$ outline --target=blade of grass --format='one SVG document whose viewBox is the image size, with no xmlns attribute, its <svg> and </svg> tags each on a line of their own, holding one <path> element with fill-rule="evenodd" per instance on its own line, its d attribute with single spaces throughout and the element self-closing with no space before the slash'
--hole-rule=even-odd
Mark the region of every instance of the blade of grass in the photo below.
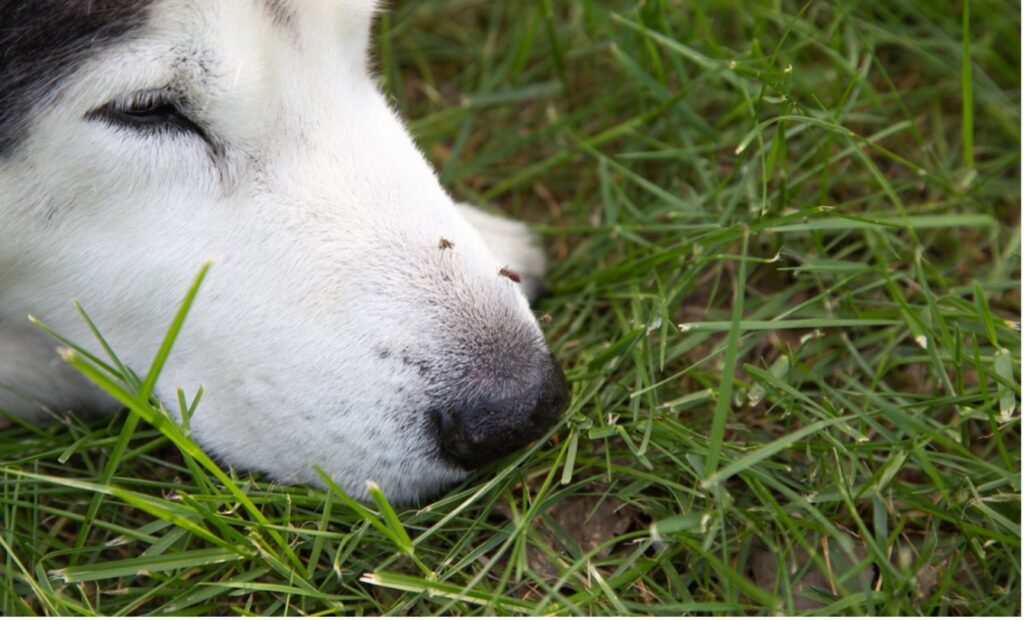
<svg viewBox="0 0 1024 620">
<path fill-rule="evenodd" d="M 715 474 L 718 468 L 727 421 L 731 409 L 734 377 L 738 353 L 738 348 L 744 304 L 746 281 L 746 260 L 749 238 L 749 231 L 744 230 L 741 255 L 745 258 L 740 261 L 739 272 L 734 290 L 732 317 L 729 327 L 724 362 L 708 444 L 708 450 L 704 465 L 705 477 L 704 487 L 708 488 L 706 481 Z"/>
<path fill-rule="evenodd" d="M 214 549 L 197 549 L 197 550 L 166 554 L 158 556 L 149 556 L 97 563 L 85 566 L 73 567 L 52 571 L 52 576 L 69 584 L 103 580 L 127 576 L 147 576 L 153 573 L 178 571 L 239 560 L 247 557 L 239 553 Z"/>
<path fill-rule="evenodd" d="M 971 23 L 970 10 L 971 0 L 963 0 L 962 7 L 962 44 L 961 79 L 963 156 L 965 168 L 969 171 L 973 171 L 975 166 L 974 143 L 973 82 L 972 76 Z"/>
</svg>

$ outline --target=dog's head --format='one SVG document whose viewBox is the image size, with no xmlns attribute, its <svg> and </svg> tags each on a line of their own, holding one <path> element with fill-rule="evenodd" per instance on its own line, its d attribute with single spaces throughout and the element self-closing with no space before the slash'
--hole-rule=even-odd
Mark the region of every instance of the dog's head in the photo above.
<svg viewBox="0 0 1024 620">
<path fill-rule="evenodd" d="M 178 385 L 193 393 L 202 383 L 206 394 L 191 424 L 193 437 L 231 465 L 268 472 L 281 481 L 317 482 L 310 464 L 319 464 L 349 491 L 362 496 L 364 480 L 373 479 L 398 501 L 414 501 L 465 475 L 467 470 L 535 439 L 564 409 L 568 390 L 514 274 L 501 270 L 510 256 L 499 257 L 450 199 L 379 90 L 367 66 L 373 3 L 367 0 L 0 0 L 0 288 L 0 338 L 30 311 L 82 343 L 91 339 L 68 301 L 77 296 L 126 364 L 145 369 L 198 265 L 210 256 L 215 262 L 156 391 L 167 402 L 175 402 Z"/>
</svg>

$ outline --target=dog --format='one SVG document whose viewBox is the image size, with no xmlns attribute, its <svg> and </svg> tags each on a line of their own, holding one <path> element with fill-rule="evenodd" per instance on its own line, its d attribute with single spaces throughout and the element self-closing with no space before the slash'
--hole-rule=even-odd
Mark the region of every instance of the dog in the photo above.
<svg viewBox="0 0 1024 620">
<path fill-rule="evenodd" d="M 153 393 L 165 403 L 205 390 L 188 432 L 207 452 L 234 468 L 264 472 L 277 482 L 322 485 L 313 465 L 321 467 L 350 495 L 367 498 L 365 482 L 373 479 L 396 503 L 417 503 L 440 492 L 486 462 L 515 451 L 542 435 L 565 412 L 570 389 L 528 304 L 540 287 L 546 263 L 526 225 L 453 201 L 377 85 L 370 69 L 370 30 L 377 7 L 373 0 L 0 0 L 0 411 L 33 421 L 68 411 L 116 412 L 118 405 L 58 359 L 58 342 L 27 321 L 31 313 L 71 341 L 96 342 L 71 302 L 77 298 L 126 366 L 145 371 L 201 262 L 213 256 L 213 265 Z"/>
</svg>

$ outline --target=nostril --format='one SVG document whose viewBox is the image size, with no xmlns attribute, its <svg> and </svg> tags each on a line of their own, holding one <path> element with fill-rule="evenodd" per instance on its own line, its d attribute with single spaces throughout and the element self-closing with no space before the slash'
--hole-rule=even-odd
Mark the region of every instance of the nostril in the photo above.
<svg viewBox="0 0 1024 620">
<path fill-rule="evenodd" d="M 462 402 L 457 406 L 440 408 L 431 412 L 437 433 L 441 454 L 448 460 L 465 469 L 472 469 L 520 448 L 540 436 L 557 421 L 569 403 L 569 384 L 552 355 L 545 363 L 543 379 L 516 391 L 496 398 L 492 395 Z"/>
<path fill-rule="evenodd" d="M 449 410 L 433 410 L 431 413 L 442 450 L 446 455 L 461 459 L 469 455 L 472 451 L 471 446 L 465 435 L 465 427 L 460 423 L 456 414 Z"/>
</svg>

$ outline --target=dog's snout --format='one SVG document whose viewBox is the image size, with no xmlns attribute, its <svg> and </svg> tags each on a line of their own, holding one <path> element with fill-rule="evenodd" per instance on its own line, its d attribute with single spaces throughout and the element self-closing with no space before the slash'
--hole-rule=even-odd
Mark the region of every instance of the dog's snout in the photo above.
<svg viewBox="0 0 1024 620">
<path fill-rule="evenodd" d="M 473 469 L 522 447 L 539 436 L 557 421 L 569 403 L 569 385 L 555 358 L 548 354 L 543 363 L 543 371 L 537 374 L 539 379 L 526 382 L 517 389 L 505 393 L 500 396 L 482 395 L 433 412 L 433 421 L 436 425 L 441 453 L 446 459 L 464 469 Z"/>
</svg>

